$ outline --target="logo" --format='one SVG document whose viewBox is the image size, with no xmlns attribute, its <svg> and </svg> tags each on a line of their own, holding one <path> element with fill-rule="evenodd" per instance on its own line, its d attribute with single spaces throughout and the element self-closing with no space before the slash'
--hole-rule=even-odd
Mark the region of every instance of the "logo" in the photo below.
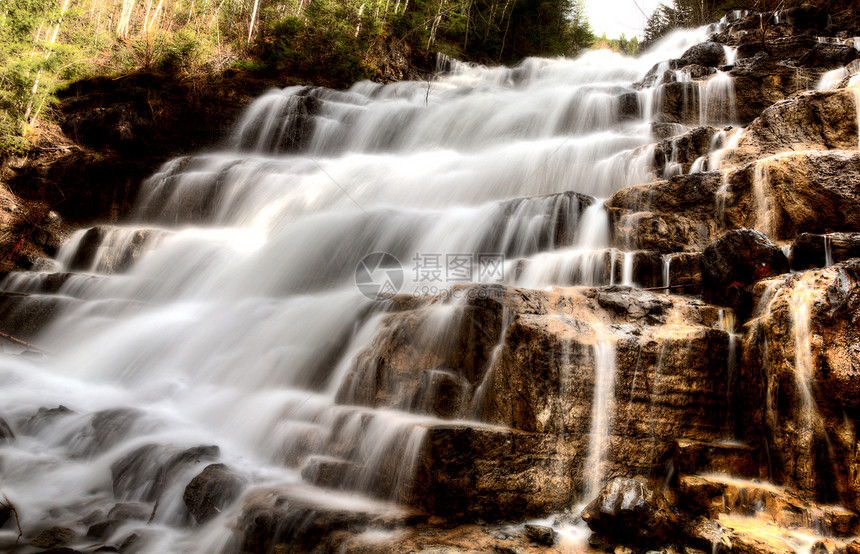
<svg viewBox="0 0 860 554">
<path fill-rule="evenodd" d="M 402 286 L 404 279 L 404 271 L 398 259 L 394 256 L 385 252 L 374 252 L 361 259 L 355 268 L 355 283 L 362 294 L 372 300 L 388 299 L 397 294 Z"/>
</svg>

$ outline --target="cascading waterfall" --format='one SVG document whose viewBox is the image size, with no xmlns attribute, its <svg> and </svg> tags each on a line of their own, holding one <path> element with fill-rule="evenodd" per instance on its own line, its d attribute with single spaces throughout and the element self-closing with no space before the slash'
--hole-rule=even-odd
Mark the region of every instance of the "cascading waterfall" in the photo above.
<svg viewBox="0 0 860 554">
<path fill-rule="evenodd" d="M 594 383 L 590 432 L 587 457 L 585 463 L 585 485 L 583 499 L 593 498 L 598 493 L 604 474 L 604 467 L 609 447 L 608 441 L 611 430 L 611 423 L 614 406 L 615 388 L 615 343 L 607 336 L 599 336 L 592 348 L 594 360 Z M 602 329 L 596 329 L 599 335 Z"/>
<path fill-rule="evenodd" d="M 633 285 L 633 253 L 610 250 L 608 217 L 601 201 L 624 186 L 651 181 L 650 120 L 619 121 L 617 99 L 657 61 L 675 57 L 707 35 L 707 29 L 675 32 L 639 60 L 599 50 L 572 60 L 529 59 L 516 68 L 487 68 L 443 58 L 446 73 L 429 83 L 357 84 L 345 92 L 299 86 L 271 91 L 252 103 L 221 150 L 172 160 L 144 183 L 132 220 L 121 227 L 103 226 L 77 234 L 40 275 L 8 277 L 5 291 L 34 292 L 47 273 L 75 272 L 57 288 L 58 315 L 36 342 L 55 355 L 39 359 L 7 357 L 0 368 L 5 417 L 27 430 L 13 445 L 0 447 L 0 475 L 4 490 L 27 520 L 80 518 L 83 511 L 108 510 L 116 502 L 106 470 L 138 456 L 140 447 L 184 449 L 211 445 L 250 485 L 280 483 L 320 502 L 352 509 L 397 510 L 398 494 L 409 482 L 427 427 L 443 419 L 430 409 L 430 398 L 443 382 L 459 388 L 459 408 L 451 418 L 478 418 L 483 394 L 482 383 L 468 384 L 439 364 L 424 368 L 422 385 L 395 398 L 369 397 L 361 380 L 375 378 L 370 367 L 356 367 L 359 354 L 373 351 L 378 333 L 387 323 L 386 305 L 366 298 L 356 285 L 356 267 L 367 254 L 384 251 L 399 262 L 403 281 L 394 287 L 404 294 L 433 295 L 460 283 L 499 282 L 538 287 L 566 284 L 598 285 L 613 282 L 615 257 L 623 255 L 621 284 Z M 154 552 L 236 548 L 227 525 L 232 509 L 201 528 L 188 528 L 179 478 L 165 486 L 152 522 L 160 534 L 144 547 Z M 596 492 L 607 451 L 616 348 L 608 338 L 594 343 L 595 386 L 586 498 Z M 457 303 L 433 307 L 422 331 L 428 342 L 449 348 L 447 331 L 463 316 Z M 338 468 L 335 490 L 319 491 L 324 468 Z M 200 472 L 205 460 L 184 469 L 183 477 Z M 485 255 L 504 263 L 484 267 L 480 258 Z M 492 367 L 504 346 L 500 341 L 488 362 Z M 142 480 L 157 469 L 141 462 Z M 43 418 L 38 409 L 67 406 Z M 140 492 L 130 491 L 126 500 L 146 501 Z M 370 277 L 397 269 L 387 264 Z"/>
</svg>

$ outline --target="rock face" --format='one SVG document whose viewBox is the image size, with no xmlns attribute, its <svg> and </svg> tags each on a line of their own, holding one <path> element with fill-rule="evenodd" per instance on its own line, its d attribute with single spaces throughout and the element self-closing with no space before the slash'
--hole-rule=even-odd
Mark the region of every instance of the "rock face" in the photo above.
<svg viewBox="0 0 860 554">
<path fill-rule="evenodd" d="M 528 513 L 547 513 L 564 508 L 577 498 L 587 482 L 605 476 L 647 473 L 663 465 L 674 448 L 673 438 L 680 437 L 709 441 L 726 431 L 726 374 L 729 336 L 719 328 L 718 309 L 681 299 L 628 288 L 588 290 L 565 289 L 552 293 L 497 287 L 475 288 L 457 323 L 447 325 L 455 334 L 426 340 L 427 321 L 440 317 L 436 304 L 391 315 L 373 346 L 360 357 L 347 399 L 377 405 L 419 406 L 424 377 L 415 367 L 443 368 L 459 385 L 460 417 L 475 415 L 496 428 L 430 425 L 424 445 L 417 455 L 417 470 L 411 501 L 423 509 L 453 517 L 519 518 Z M 599 379 L 609 380 L 611 410 L 595 415 L 592 401 Z M 606 417 L 602 446 L 594 447 L 589 438 L 594 418 Z M 590 450 L 598 467 L 583 467 Z M 599 447 L 605 454 L 592 454 Z"/>
<path fill-rule="evenodd" d="M 809 91 L 778 102 L 765 109 L 745 130 L 735 150 L 729 154 L 729 160 L 733 163 L 749 162 L 783 152 L 816 150 L 849 149 L 856 148 L 858 141 L 857 111 L 855 96 L 847 88 L 828 91 Z"/>
<path fill-rule="evenodd" d="M 662 545 L 677 534 L 679 523 L 666 498 L 642 477 L 614 479 L 605 486 L 597 497 L 582 511 L 582 517 L 594 532 L 611 543 L 640 547 Z"/>
<path fill-rule="evenodd" d="M 856 509 L 860 505 L 855 477 L 858 461 L 853 439 L 860 388 L 856 316 L 860 300 L 860 267 L 856 259 L 842 264 L 757 284 L 754 295 L 759 308 L 745 328 L 740 378 L 746 384 L 737 391 L 742 396 L 744 421 L 737 429 L 743 436 L 769 453 L 773 478 L 779 483 L 787 484 L 824 502 L 839 502 Z M 762 444 L 762 437 L 768 437 L 767 444 Z"/>
</svg>

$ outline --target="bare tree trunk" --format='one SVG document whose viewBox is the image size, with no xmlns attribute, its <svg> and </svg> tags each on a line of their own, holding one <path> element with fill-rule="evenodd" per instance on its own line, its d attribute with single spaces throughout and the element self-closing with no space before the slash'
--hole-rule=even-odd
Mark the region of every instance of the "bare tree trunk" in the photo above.
<svg viewBox="0 0 860 554">
<path fill-rule="evenodd" d="M 251 21 L 249 27 L 249 31 L 247 41 L 247 45 L 250 45 L 250 41 L 251 39 L 254 26 L 257 12 L 259 4 L 259 0 L 255 0 L 252 15 Z"/>
</svg>

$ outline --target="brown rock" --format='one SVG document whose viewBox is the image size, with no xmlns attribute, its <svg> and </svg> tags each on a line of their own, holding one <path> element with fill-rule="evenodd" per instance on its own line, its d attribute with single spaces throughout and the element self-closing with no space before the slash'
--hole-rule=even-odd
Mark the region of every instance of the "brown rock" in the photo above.
<svg viewBox="0 0 860 554">
<path fill-rule="evenodd" d="M 857 113 L 853 94 L 844 88 L 830 91 L 808 91 L 777 102 L 763 111 L 747 128 L 738 142 L 738 147 L 727 157 L 730 163 L 750 162 L 782 152 L 816 150 L 847 149 L 856 148 L 858 143 Z"/>
<path fill-rule="evenodd" d="M 582 517 L 593 531 L 613 543 L 639 547 L 658 546 L 675 537 L 679 524 L 678 520 L 664 496 L 644 479 L 640 477 L 633 478 L 617 478 L 607 484 L 601 491 L 597 498 L 587 505 L 582 513 Z"/>
<path fill-rule="evenodd" d="M 746 229 L 727 232 L 723 237 L 712 243 L 704 250 L 701 260 L 705 298 L 714 303 L 736 307 L 741 304 L 741 294 L 743 287 L 762 279 L 789 272 L 789 263 L 784 253 L 763 234 L 757 231 Z"/>
<path fill-rule="evenodd" d="M 75 532 L 70 528 L 56 526 L 58 527 L 52 527 L 41 532 L 31 541 L 32 545 L 39 548 L 55 548 L 70 543 L 75 537 Z"/>
<path fill-rule="evenodd" d="M 824 503 L 840 503 L 856 509 L 860 504 L 859 487 L 855 476 L 858 460 L 854 440 L 846 425 L 852 425 L 860 403 L 860 351 L 857 347 L 857 311 L 860 306 L 860 262 L 853 260 L 823 269 L 761 282 L 754 289 L 754 300 L 758 307 L 744 333 L 740 381 L 745 385 L 738 390 L 742 400 L 742 419 L 736 427 L 752 445 L 766 448 L 770 456 L 773 481 L 792 486 Z M 766 446 L 761 440 L 767 436 Z"/>
<path fill-rule="evenodd" d="M 792 270 L 803 270 L 811 268 L 824 267 L 827 263 L 828 256 L 827 252 L 829 249 L 830 263 L 838 263 L 854 258 L 860 257 L 860 233 L 832 233 L 825 235 L 821 235 L 809 233 L 802 233 L 796 237 L 792 245 L 790 258 Z"/>
<path fill-rule="evenodd" d="M 211 464 L 191 480 L 184 491 L 183 500 L 189 511 L 198 523 L 204 523 L 217 515 L 223 508 L 237 499 L 245 485 L 245 481 L 224 464 Z"/>
</svg>

